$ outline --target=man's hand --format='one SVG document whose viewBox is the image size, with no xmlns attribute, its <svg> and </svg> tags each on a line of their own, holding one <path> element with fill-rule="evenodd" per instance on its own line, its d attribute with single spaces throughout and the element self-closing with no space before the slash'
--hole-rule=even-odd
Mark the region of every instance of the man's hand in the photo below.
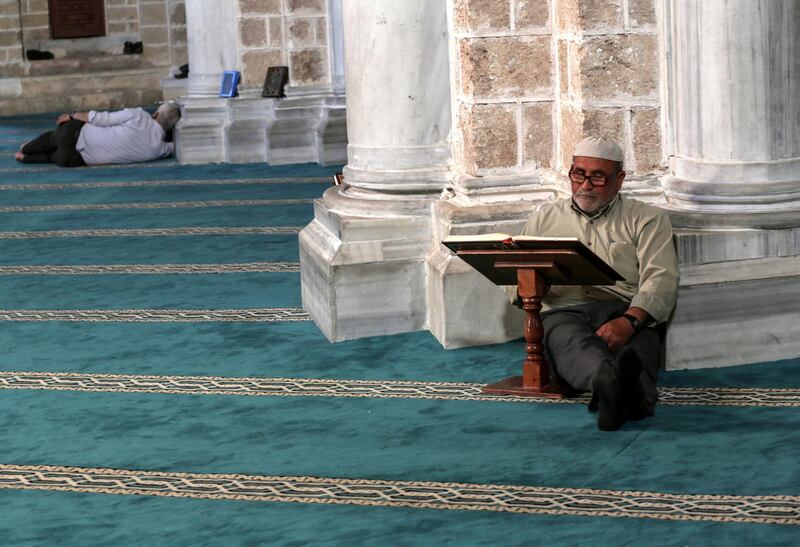
<svg viewBox="0 0 800 547">
<path fill-rule="evenodd" d="M 624 317 L 620 317 L 606 322 L 597 329 L 596 334 L 605 340 L 609 348 L 612 352 L 616 352 L 624 346 L 636 332 L 629 320 Z"/>
<path fill-rule="evenodd" d="M 71 120 L 77 120 L 88 124 L 89 118 L 89 112 L 74 112 L 70 114 L 70 113 L 61 114 L 58 119 L 58 126 Z"/>
</svg>

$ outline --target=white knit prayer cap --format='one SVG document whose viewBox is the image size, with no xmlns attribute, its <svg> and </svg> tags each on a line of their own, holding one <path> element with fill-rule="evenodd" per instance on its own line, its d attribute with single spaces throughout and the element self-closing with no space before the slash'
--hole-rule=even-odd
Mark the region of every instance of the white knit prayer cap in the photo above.
<svg viewBox="0 0 800 547">
<path fill-rule="evenodd" d="M 579 156 L 596 158 L 619 162 L 624 162 L 624 154 L 621 148 L 614 142 L 605 138 L 589 136 L 581 140 L 575 148 L 573 156 Z"/>
</svg>

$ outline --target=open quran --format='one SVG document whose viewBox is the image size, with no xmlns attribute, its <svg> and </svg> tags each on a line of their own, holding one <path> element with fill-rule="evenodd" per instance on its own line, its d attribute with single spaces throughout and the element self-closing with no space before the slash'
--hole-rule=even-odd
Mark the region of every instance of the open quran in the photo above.
<svg viewBox="0 0 800 547">
<path fill-rule="evenodd" d="M 527 268 L 536 267 L 550 285 L 600 285 L 611 284 L 624 278 L 577 238 L 571 237 L 512 236 L 508 234 L 493 233 L 478 235 L 449 236 L 441 243 L 497 285 L 513 285 L 517 284 L 515 265 L 528 264 Z"/>
</svg>

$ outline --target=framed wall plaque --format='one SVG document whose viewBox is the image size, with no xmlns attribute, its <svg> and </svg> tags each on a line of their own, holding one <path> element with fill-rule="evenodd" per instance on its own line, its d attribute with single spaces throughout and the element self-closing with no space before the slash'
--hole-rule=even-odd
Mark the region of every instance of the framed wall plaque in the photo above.
<svg viewBox="0 0 800 547">
<path fill-rule="evenodd" d="M 273 67 L 270 67 L 267 72 L 262 93 L 262 97 L 269 98 L 280 98 L 285 97 L 284 88 L 288 80 L 289 72 L 287 66 L 277 66 Z"/>
<path fill-rule="evenodd" d="M 102 36 L 106 35 L 105 4 L 104 0 L 48 0 L 50 32 L 53 39 L 60 39 Z"/>
</svg>

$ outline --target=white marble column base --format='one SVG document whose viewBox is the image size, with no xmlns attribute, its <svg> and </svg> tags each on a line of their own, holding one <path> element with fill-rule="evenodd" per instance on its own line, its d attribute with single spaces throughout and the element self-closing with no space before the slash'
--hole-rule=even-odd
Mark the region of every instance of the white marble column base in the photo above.
<svg viewBox="0 0 800 547">
<path fill-rule="evenodd" d="M 499 343 L 522 337 L 525 317 L 524 312 L 510 304 L 504 291 L 468 265 L 439 242 L 450 235 L 466 235 L 498 232 L 518 235 L 529 215 L 540 205 L 557 198 L 561 193 L 557 187 L 540 184 L 537 178 L 532 177 L 489 177 L 455 181 L 453 198 L 433 204 L 433 245 L 427 261 L 427 291 L 428 329 L 445 348 L 450 348 Z"/>
<path fill-rule="evenodd" d="M 225 161 L 225 126 L 228 120 L 228 104 L 226 99 L 215 98 L 183 97 L 178 100 L 182 111 L 181 118 L 175 128 L 175 154 L 181 164 L 190 164 L 219 163 Z"/>
<path fill-rule="evenodd" d="M 229 102 L 228 109 L 228 120 L 224 127 L 225 145 L 225 163 L 242 163 L 267 162 L 269 143 L 267 136 L 269 129 L 274 122 L 275 101 L 258 97 L 243 97 Z"/>
<path fill-rule="evenodd" d="M 445 251 L 432 251 L 427 261 L 427 293 L 428 329 L 446 349 L 500 343 L 522 337 L 525 318 L 524 312 L 510 304 L 503 291 L 460 259 Z"/>
<path fill-rule="evenodd" d="M 665 352 L 667 369 L 693 369 L 729 366 L 797 358 L 800 353 L 800 323 L 796 320 L 800 313 L 800 256 L 729 261 L 682 267 L 678 303 L 667 335 Z"/>
<path fill-rule="evenodd" d="M 290 97 L 283 99 L 266 99 L 254 92 L 230 99 L 214 97 L 181 97 L 178 101 L 182 108 L 182 118 L 176 129 L 176 155 L 182 164 L 267 162 L 272 165 L 299 163 L 318 163 L 323 165 L 345 163 L 347 155 L 346 115 L 343 96 L 326 95 Z"/>
<path fill-rule="evenodd" d="M 425 259 L 430 246 L 430 220 L 428 216 L 387 214 L 376 214 L 365 199 L 360 214 L 354 212 L 355 203 L 349 203 L 349 212 L 336 210 L 338 188 L 331 188 L 324 198 L 315 202 L 315 218 L 300 234 L 301 281 L 303 306 L 329 340 L 339 341 L 363 337 L 424 330 L 426 321 L 425 284 Z"/>
</svg>

